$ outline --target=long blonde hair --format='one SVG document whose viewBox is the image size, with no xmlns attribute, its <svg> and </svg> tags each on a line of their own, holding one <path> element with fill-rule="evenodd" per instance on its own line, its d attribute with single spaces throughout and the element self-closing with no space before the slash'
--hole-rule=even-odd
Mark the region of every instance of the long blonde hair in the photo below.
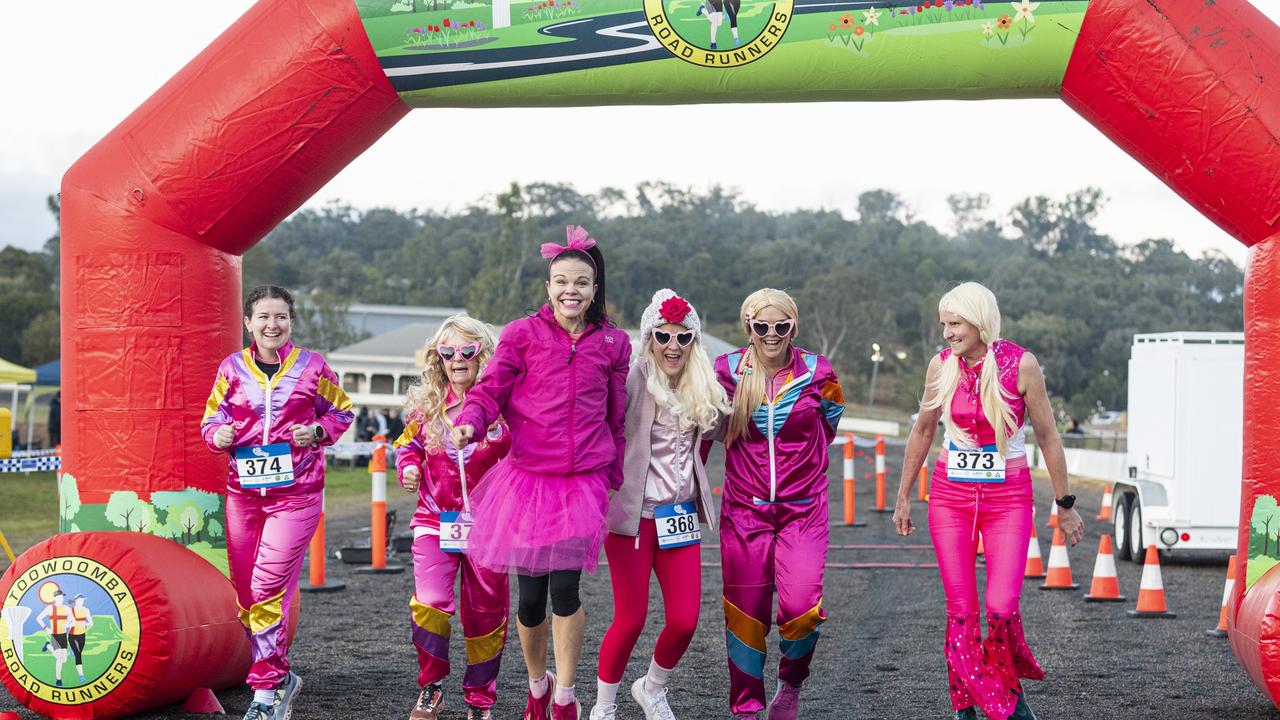
<svg viewBox="0 0 1280 720">
<path fill-rule="evenodd" d="M 755 339 L 748 324 L 758 313 L 766 308 L 771 307 L 781 312 L 794 321 L 795 325 L 789 344 L 793 341 L 799 324 L 798 308 L 794 299 L 784 291 L 771 288 L 763 288 L 749 295 L 742 304 L 739 319 L 748 339 L 748 346 L 738 366 L 739 381 L 735 391 L 725 436 L 726 446 L 747 435 L 752 413 L 765 399 L 766 376 L 760 369 L 761 364 L 757 356 Z"/>
<path fill-rule="evenodd" d="M 637 363 L 644 364 L 647 370 L 647 389 L 659 409 L 666 408 L 677 418 L 679 430 L 685 433 L 695 426 L 705 433 L 713 429 L 721 415 L 729 413 L 730 408 L 725 391 L 716 379 L 713 367 L 706 352 L 700 333 L 689 347 L 685 366 L 674 389 L 670 386 L 667 375 L 661 371 L 653 351 L 652 335 L 642 339 L 644 344 Z"/>
<path fill-rule="evenodd" d="M 437 449 L 442 445 L 442 438 L 449 432 L 445 412 L 449 383 L 443 360 L 436 351 L 436 346 L 454 331 L 464 337 L 467 342 L 479 342 L 481 347 L 477 355 L 477 381 L 492 356 L 496 345 L 495 336 L 491 326 L 471 317 L 464 312 L 448 317 L 425 343 L 425 362 L 419 380 L 407 390 L 404 402 L 407 423 L 413 417 L 425 428 L 426 448 Z"/>
<path fill-rule="evenodd" d="M 956 314 L 979 330 L 981 340 L 987 348 L 979 378 L 979 395 L 984 415 L 995 429 L 996 443 L 1001 455 L 1006 452 L 1010 436 L 1018 427 L 1010 405 L 1008 394 L 999 381 L 997 362 L 994 351 L 994 344 L 1000 337 L 1001 317 L 996 297 L 988 288 L 976 282 L 965 282 L 943 295 L 938 305 L 939 312 L 948 311 Z M 948 436 L 955 439 L 968 439 L 971 447 L 978 443 L 955 424 L 951 416 L 951 399 L 958 386 L 961 375 L 960 359 L 954 351 L 943 363 L 940 370 L 928 388 L 932 398 L 922 403 L 922 409 L 929 410 L 941 407 L 943 420 Z"/>
</svg>

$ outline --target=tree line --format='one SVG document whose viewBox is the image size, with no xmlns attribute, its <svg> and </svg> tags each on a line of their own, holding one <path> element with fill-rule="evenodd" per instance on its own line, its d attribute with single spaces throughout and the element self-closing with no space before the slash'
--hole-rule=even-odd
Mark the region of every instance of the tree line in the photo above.
<svg viewBox="0 0 1280 720">
<path fill-rule="evenodd" d="M 466 307 L 471 314 L 498 325 L 530 312 L 542 303 L 545 268 L 537 253 L 541 242 L 563 242 L 565 224 L 584 224 L 600 242 L 606 255 L 609 311 L 618 324 L 635 327 L 654 290 L 669 285 L 697 305 L 708 331 L 734 343 L 745 342 L 735 320 L 742 298 L 758 287 L 788 289 L 801 305 L 799 344 L 827 355 L 840 373 L 850 402 L 865 403 L 872 370 L 871 344 L 882 346 L 874 403 L 910 410 L 917 402 L 925 366 L 941 344 L 935 307 L 941 294 L 961 281 L 976 280 L 990 286 L 1001 302 L 1004 336 L 1034 351 L 1044 366 L 1049 389 L 1060 409 L 1081 420 L 1097 408 L 1124 409 L 1129 348 L 1134 333 L 1180 330 L 1242 330 L 1243 271 L 1220 251 L 1192 258 L 1161 237 L 1121 246 L 1096 228 L 1097 216 L 1108 200 L 1100 189 L 1084 188 L 1061 198 L 1029 197 L 1005 213 L 995 212 L 985 194 L 950 195 L 951 225 L 940 229 L 917 218 L 898 195 L 883 189 L 860 194 L 855 217 L 816 208 L 769 213 L 721 186 L 698 190 L 657 182 L 585 194 L 558 182 L 516 185 L 455 212 L 357 208 L 340 203 L 298 211 L 245 255 L 245 287 L 268 281 L 298 290 L 306 317 L 296 330 L 299 340 L 326 351 L 354 339 L 340 321 L 342 306 L 355 302 Z M 34 362 L 38 343 L 12 345 L 19 333 L 0 333 L 0 355 Z M 56 266 L 57 239 L 42 253 L 26 253 L 23 262 Z M 45 274 L 29 287 L 47 283 L 39 296 L 57 309 Z M 9 291 L 7 261 L 0 273 L 0 303 Z"/>
</svg>

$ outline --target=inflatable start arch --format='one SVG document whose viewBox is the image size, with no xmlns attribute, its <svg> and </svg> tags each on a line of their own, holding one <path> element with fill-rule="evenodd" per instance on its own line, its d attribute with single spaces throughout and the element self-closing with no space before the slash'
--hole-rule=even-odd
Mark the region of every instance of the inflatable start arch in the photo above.
<svg viewBox="0 0 1280 720">
<path fill-rule="evenodd" d="M 64 410 L 63 530 L 126 529 L 162 534 L 219 563 L 224 460 L 208 453 L 196 432 L 214 367 L 240 344 L 241 255 L 414 107 L 637 104 L 1059 97 L 1251 251 L 1246 286 L 1246 415 L 1240 551 L 1249 568 L 1230 603 L 1231 642 L 1243 668 L 1274 702 L 1280 694 L 1280 561 L 1248 548 L 1250 517 L 1257 499 L 1280 494 L 1280 481 L 1267 462 L 1280 426 L 1280 253 L 1277 236 L 1280 213 L 1280 92 L 1280 30 L 1245 0 L 529 0 L 478 0 L 454 4 L 407 0 L 262 0 L 74 165 L 63 180 L 61 286 Z M 207 649 L 201 661 L 243 668 L 243 646 L 198 634 L 235 624 L 233 595 L 165 619 L 200 641 L 173 644 L 153 631 L 156 615 L 204 570 L 155 575 L 138 549 L 121 549 L 115 533 L 58 537 L 28 552 L 0 581 L 5 626 L 0 638 L 4 683 L 19 700 L 42 714 L 58 717 L 114 717 L 173 701 L 152 691 L 163 668 L 108 664 L 82 685 L 53 692 L 51 671 L 20 651 L 40 644 L 16 616 L 47 604 L 40 586 L 48 580 L 102 590 L 95 613 L 122 618 L 107 647 L 183 667 L 193 646 Z M 128 589 L 138 621 L 104 589 L 109 577 Z"/>
</svg>

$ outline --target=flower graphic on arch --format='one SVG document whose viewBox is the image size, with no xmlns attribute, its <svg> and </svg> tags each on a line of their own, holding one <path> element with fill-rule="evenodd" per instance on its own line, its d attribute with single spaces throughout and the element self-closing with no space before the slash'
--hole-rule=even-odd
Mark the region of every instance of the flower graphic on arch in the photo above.
<svg viewBox="0 0 1280 720">
<path fill-rule="evenodd" d="M 880 13 L 873 7 L 863 13 L 864 17 L 864 23 L 867 25 L 873 25 L 878 26 Z"/>
<path fill-rule="evenodd" d="M 1016 12 L 1015 22 L 1020 21 L 1021 25 L 1020 29 L 1021 37 L 1025 41 L 1028 34 L 1033 28 L 1035 21 L 1033 11 L 1039 7 L 1040 3 L 1033 3 L 1028 0 L 1021 0 L 1019 1 L 1010 3 Z"/>
<path fill-rule="evenodd" d="M 1000 29 L 1009 29 L 1012 25 L 1012 20 L 1008 14 L 1003 14 L 997 19 L 997 24 Z"/>
<path fill-rule="evenodd" d="M 984 22 L 982 28 L 983 34 L 985 38 L 990 39 L 994 33 L 995 24 L 988 20 Z"/>
<path fill-rule="evenodd" d="M 839 19 L 839 24 L 842 29 L 850 29 L 853 25 L 853 19 L 849 13 L 844 13 Z"/>
</svg>

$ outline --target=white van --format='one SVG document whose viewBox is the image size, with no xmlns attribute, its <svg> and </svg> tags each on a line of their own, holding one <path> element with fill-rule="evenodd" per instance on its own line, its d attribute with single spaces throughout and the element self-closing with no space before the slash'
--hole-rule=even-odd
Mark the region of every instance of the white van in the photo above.
<svg viewBox="0 0 1280 720">
<path fill-rule="evenodd" d="M 1135 334 L 1129 364 L 1128 389 L 1128 480 L 1116 483 L 1113 494 L 1114 544 L 1117 557 L 1142 562 L 1145 546 L 1154 543 L 1160 551 L 1207 550 L 1235 551 L 1237 544 L 1241 486 L 1244 342 L 1243 333 L 1201 332 Z"/>
</svg>

